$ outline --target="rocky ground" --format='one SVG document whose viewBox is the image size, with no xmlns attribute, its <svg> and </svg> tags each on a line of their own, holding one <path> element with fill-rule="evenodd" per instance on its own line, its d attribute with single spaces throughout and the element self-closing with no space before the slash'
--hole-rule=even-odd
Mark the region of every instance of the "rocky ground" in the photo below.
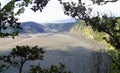
<svg viewBox="0 0 120 73">
<path fill-rule="evenodd" d="M 14 38 L 16 39 L 8 38 L 0 38 L 0 52 L 1 54 L 5 54 L 11 50 L 11 48 L 16 46 L 17 45 L 28 45 L 33 46 L 38 45 L 39 47 L 43 47 L 45 50 L 46 51 L 45 56 L 43 61 L 41 61 L 41 65 L 45 66 L 50 66 L 52 64 L 58 64 L 60 62 L 64 63 L 66 66 L 67 64 L 67 68 L 74 73 L 96 73 L 98 72 L 93 72 L 94 69 L 94 71 L 96 70 L 98 66 L 95 66 L 98 59 L 96 58 L 99 58 L 95 56 L 94 58 L 93 53 L 97 52 L 101 49 L 105 49 L 105 47 L 104 45 L 97 42 L 92 39 L 87 38 L 79 34 L 67 33 L 61 33 L 57 34 L 49 33 L 45 33 L 43 34 L 35 34 L 23 35 L 23 34 L 18 37 Z M 14 70 L 13 72 L 10 73 L 14 73 Z M 95 53 L 94 55 L 96 55 Z M 93 68 L 94 67 L 96 68 Z"/>
</svg>

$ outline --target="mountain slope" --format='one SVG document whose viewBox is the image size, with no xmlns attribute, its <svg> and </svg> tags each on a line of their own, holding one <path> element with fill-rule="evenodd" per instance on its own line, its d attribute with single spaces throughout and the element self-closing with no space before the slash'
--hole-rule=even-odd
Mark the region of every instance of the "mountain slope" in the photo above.
<svg viewBox="0 0 120 73">
<path fill-rule="evenodd" d="M 43 33 L 44 31 L 45 26 L 44 28 L 44 26 L 38 23 L 34 22 L 25 22 L 21 24 L 22 29 L 21 32 L 22 33 Z"/>
<path fill-rule="evenodd" d="M 56 33 L 61 32 L 66 32 L 70 30 L 75 23 L 76 22 L 62 23 L 47 23 L 41 24 L 34 22 L 25 22 L 21 24 L 22 29 L 21 32 L 22 33 L 49 33 L 50 32 L 55 33 L 58 32 Z"/>
</svg>

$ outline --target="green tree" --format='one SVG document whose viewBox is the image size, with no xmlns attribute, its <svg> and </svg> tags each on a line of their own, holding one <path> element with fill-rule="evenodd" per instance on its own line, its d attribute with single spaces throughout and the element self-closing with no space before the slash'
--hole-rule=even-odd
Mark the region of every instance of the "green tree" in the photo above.
<svg viewBox="0 0 120 73">
<path fill-rule="evenodd" d="M 5 64 L 0 64 L 0 73 L 1 73 L 7 69 L 9 67 Z"/>
<path fill-rule="evenodd" d="M 11 0 L 10 2 L 5 5 L 3 6 L 5 7 L 1 7 L 1 2 L 0 5 L 0 37 L 11 36 L 14 38 L 14 36 L 18 35 L 19 31 L 17 30 L 20 29 L 20 23 L 16 22 L 18 21 L 18 19 L 14 17 L 17 15 L 18 15 L 24 11 L 24 10 L 23 6 L 22 9 L 20 6 L 20 8 L 16 13 L 14 12 L 15 4 L 15 0 Z"/>
<path fill-rule="evenodd" d="M 38 48 L 38 46 L 33 47 L 25 46 L 16 46 L 16 48 L 13 48 L 12 52 L 10 52 L 10 54 L 6 56 L 6 55 L 1 56 L 1 58 L 0 59 L 4 61 L 4 62 L 9 64 L 13 66 L 13 67 L 17 67 L 19 69 L 19 73 L 22 73 L 23 69 L 23 65 L 28 61 L 41 60 L 43 60 L 44 55 L 43 57 L 43 55 L 45 51 L 43 51 L 43 48 Z"/>
<path fill-rule="evenodd" d="M 100 32 L 104 32 L 109 35 L 109 39 L 105 38 L 102 39 L 104 39 L 114 47 L 116 48 L 114 49 L 120 49 L 120 32 L 119 34 L 120 30 L 119 17 L 108 17 L 107 15 L 103 15 L 101 16 L 103 17 L 99 17 L 102 15 L 100 15 L 98 11 L 97 13 L 98 15 L 94 17 L 89 17 L 91 16 L 90 13 L 92 12 L 92 8 L 88 8 L 84 5 L 86 4 L 80 1 L 82 0 L 79 0 L 79 1 L 78 5 L 77 3 L 70 2 L 72 3 L 66 2 L 68 3 L 63 2 L 60 0 L 62 5 L 64 6 L 65 11 L 64 13 L 73 17 L 76 18 L 83 20 L 86 22 L 86 25 L 90 25 L 93 29 L 94 30 L 96 30 Z M 103 2 L 105 2 L 106 4 L 106 1 L 100 0 L 97 0 L 101 2 L 100 3 L 94 2 L 92 3 L 96 3 L 99 4 Z M 116 0 L 112 1 L 107 1 L 107 2 L 115 2 Z"/>
<path fill-rule="evenodd" d="M 69 71 L 67 71 L 65 65 L 61 63 L 60 62 L 58 66 L 56 65 L 51 65 L 50 68 L 43 68 L 39 65 L 37 66 L 33 66 L 32 64 L 30 71 L 30 73 L 72 73 Z"/>
<path fill-rule="evenodd" d="M 0 56 L 0 61 L 4 62 L 2 63 L 4 64 L 0 65 L 0 72 L 2 72 L 6 70 L 11 66 L 16 67 L 14 68 L 18 68 L 18 72 L 21 73 L 25 72 L 23 70 L 23 68 L 24 64 L 28 61 L 34 61 L 43 60 L 45 51 L 44 52 L 43 48 L 38 48 L 38 46 L 33 47 L 25 46 L 16 46 L 16 48 L 13 48 L 9 55 L 6 55 Z M 37 65 L 28 64 L 31 65 L 30 68 L 30 70 L 28 70 L 28 73 L 72 73 L 69 71 L 67 71 L 65 65 L 61 63 L 60 62 L 58 66 L 56 65 L 51 65 L 51 67 L 49 68 L 44 68 L 40 66 L 40 64 L 36 66 Z"/>
</svg>

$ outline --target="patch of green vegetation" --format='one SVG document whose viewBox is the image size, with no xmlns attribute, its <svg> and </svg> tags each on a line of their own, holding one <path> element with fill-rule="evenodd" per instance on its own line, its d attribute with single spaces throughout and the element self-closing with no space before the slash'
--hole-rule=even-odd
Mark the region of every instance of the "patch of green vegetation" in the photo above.
<svg viewBox="0 0 120 73">
<path fill-rule="evenodd" d="M 108 52 L 111 58 L 112 62 L 109 68 L 109 72 L 107 73 L 120 73 L 120 51 L 118 50 L 112 50 L 108 51 Z"/>
<path fill-rule="evenodd" d="M 82 20 L 78 22 L 73 26 L 73 27 L 70 32 L 81 33 L 79 32 L 83 33 L 83 35 L 89 38 L 93 39 L 102 43 L 103 43 L 108 46 L 109 49 L 114 49 L 114 47 L 105 41 L 104 38 L 109 38 L 109 36 L 104 32 L 99 32 L 96 30 L 94 31 L 91 26 L 87 26 L 83 20 Z"/>
</svg>

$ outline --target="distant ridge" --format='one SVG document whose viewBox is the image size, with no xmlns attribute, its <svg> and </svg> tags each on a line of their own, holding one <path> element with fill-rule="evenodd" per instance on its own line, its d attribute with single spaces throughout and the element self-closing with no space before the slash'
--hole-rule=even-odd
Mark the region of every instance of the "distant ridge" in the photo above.
<svg viewBox="0 0 120 73">
<path fill-rule="evenodd" d="M 19 32 L 24 33 L 47 33 L 52 32 L 53 33 L 64 32 L 68 32 L 72 27 L 75 23 L 76 22 L 71 22 L 63 23 L 65 22 L 61 23 L 45 23 L 41 24 L 43 23 L 38 23 L 30 21 L 28 22 L 24 22 L 21 24 L 22 30 Z"/>
<path fill-rule="evenodd" d="M 44 32 L 44 28 L 46 28 L 41 24 L 35 22 L 29 21 L 31 22 L 23 22 L 21 25 L 22 28 L 21 33 L 43 33 Z"/>
<path fill-rule="evenodd" d="M 66 23 L 47 23 L 43 24 L 46 26 L 46 30 L 45 28 L 46 32 L 68 32 L 72 27 L 75 23 L 76 22 L 70 22 Z"/>
</svg>

